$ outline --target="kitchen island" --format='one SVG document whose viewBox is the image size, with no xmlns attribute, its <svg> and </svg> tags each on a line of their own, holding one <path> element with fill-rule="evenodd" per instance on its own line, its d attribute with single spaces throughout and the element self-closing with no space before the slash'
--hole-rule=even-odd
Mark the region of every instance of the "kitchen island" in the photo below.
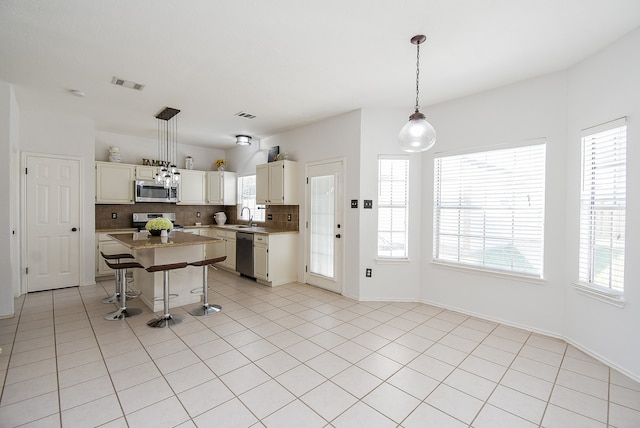
<svg viewBox="0 0 640 428">
<path fill-rule="evenodd" d="M 146 268 L 154 265 L 169 264 L 184 262 L 193 262 L 205 259 L 205 246 L 209 244 L 223 244 L 221 239 L 197 235 L 172 230 L 167 237 L 156 237 L 144 232 L 111 234 L 108 236 L 131 250 L 136 260 Z M 202 268 L 189 266 L 187 268 L 170 271 L 170 296 L 169 304 L 171 308 L 200 302 L 202 296 L 198 292 L 202 290 Z M 133 269 L 134 286 L 141 291 L 140 299 L 155 312 L 163 310 L 163 272 L 150 273 L 143 269 Z M 191 290 L 197 290 L 193 294 Z"/>
</svg>

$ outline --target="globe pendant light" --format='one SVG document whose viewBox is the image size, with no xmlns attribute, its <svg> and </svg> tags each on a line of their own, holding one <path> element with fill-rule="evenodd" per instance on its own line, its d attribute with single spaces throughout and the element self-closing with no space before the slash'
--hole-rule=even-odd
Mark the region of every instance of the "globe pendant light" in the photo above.
<svg viewBox="0 0 640 428">
<path fill-rule="evenodd" d="M 426 36 L 422 35 L 417 35 L 411 38 L 411 43 L 417 46 L 416 77 L 416 97 L 415 112 L 409 118 L 409 122 L 404 125 L 399 134 L 399 145 L 402 150 L 408 152 L 419 152 L 429 150 L 435 144 L 436 138 L 436 132 L 432 125 L 426 120 L 425 115 L 419 112 L 419 72 L 420 50 L 420 45 L 426 40 Z"/>
</svg>

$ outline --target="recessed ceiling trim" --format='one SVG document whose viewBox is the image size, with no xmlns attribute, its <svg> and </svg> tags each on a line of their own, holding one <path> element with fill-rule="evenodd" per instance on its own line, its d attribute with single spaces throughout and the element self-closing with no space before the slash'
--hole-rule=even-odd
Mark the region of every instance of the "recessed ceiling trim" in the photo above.
<svg viewBox="0 0 640 428">
<path fill-rule="evenodd" d="M 127 88 L 136 90 L 140 91 L 144 89 L 145 85 L 130 81 L 120 78 L 116 76 L 113 76 L 111 83 L 117 86 L 121 86 Z"/>
</svg>

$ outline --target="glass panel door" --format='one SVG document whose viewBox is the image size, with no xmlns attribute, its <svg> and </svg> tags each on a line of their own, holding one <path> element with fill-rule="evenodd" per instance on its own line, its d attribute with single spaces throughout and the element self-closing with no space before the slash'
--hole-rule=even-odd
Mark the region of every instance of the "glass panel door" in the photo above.
<svg viewBox="0 0 640 428">
<path fill-rule="evenodd" d="M 335 188 L 334 190 L 335 178 L 332 174 L 327 176 L 310 177 L 310 183 L 311 209 L 309 226 L 310 232 L 310 261 L 309 272 L 330 278 L 334 278 L 334 254 L 335 206 Z"/>
<path fill-rule="evenodd" d="M 343 216 L 344 194 L 343 187 L 344 165 L 342 160 L 307 165 L 306 210 L 306 224 L 307 230 L 305 255 L 306 259 L 305 282 L 320 287 L 339 293 L 343 291 L 343 249 L 344 231 Z"/>
</svg>

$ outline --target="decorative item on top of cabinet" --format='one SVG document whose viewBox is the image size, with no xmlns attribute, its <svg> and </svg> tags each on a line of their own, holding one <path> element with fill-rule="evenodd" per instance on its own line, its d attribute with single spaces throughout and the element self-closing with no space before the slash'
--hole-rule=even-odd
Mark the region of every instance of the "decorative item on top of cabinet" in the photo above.
<svg viewBox="0 0 640 428">
<path fill-rule="evenodd" d="M 95 162 L 96 176 L 95 202 L 98 204 L 134 204 L 134 199 L 135 165 L 107 162 Z"/>
<path fill-rule="evenodd" d="M 221 171 L 209 171 L 207 174 L 207 204 L 224 205 L 235 205 L 237 197 L 237 175 L 235 172 Z"/>
<path fill-rule="evenodd" d="M 256 166 L 256 203 L 268 205 L 298 205 L 298 163 L 294 161 L 284 160 Z"/>
</svg>

